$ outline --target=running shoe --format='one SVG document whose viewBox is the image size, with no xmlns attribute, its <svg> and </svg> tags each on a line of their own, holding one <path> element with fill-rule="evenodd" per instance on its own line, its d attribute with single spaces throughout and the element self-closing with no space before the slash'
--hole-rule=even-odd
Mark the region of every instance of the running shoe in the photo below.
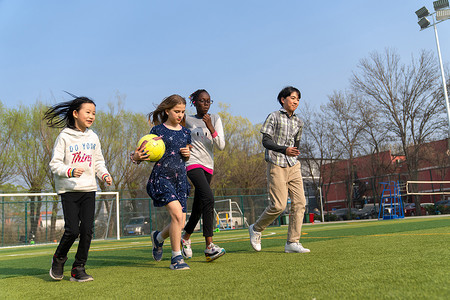
<svg viewBox="0 0 450 300">
<path fill-rule="evenodd" d="M 161 261 L 163 253 L 163 247 L 164 241 L 160 243 L 159 243 L 157 239 L 157 235 L 159 234 L 159 231 L 153 231 L 151 235 L 152 243 L 153 247 L 152 251 L 152 255 L 155 261 Z"/>
<path fill-rule="evenodd" d="M 50 277 L 55 280 L 62 280 L 64 276 L 64 265 L 68 258 L 67 257 L 59 258 L 54 255 L 52 261 L 52 266 L 49 272 Z"/>
<path fill-rule="evenodd" d="M 85 268 L 82 264 L 82 266 L 79 266 L 72 268 L 71 272 L 71 276 L 70 281 L 81 282 L 93 281 L 94 280 L 92 276 L 87 274 L 86 275 Z"/>
<path fill-rule="evenodd" d="M 254 231 L 254 224 L 253 224 L 248 227 L 249 232 L 250 240 L 251 245 L 255 251 L 261 251 L 261 232 Z"/>
<path fill-rule="evenodd" d="M 191 241 L 190 239 L 185 240 L 182 237 L 181 242 L 182 253 L 185 259 L 189 259 L 192 258 L 193 252 L 192 254 Z"/>
<path fill-rule="evenodd" d="M 286 243 L 285 246 L 285 253 L 308 253 L 311 251 L 308 249 L 303 247 L 301 243 Z"/>
<path fill-rule="evenodd" d="M 190 267 L 185 263 L 183 258 L 182 255 L 178 255 L 176 256 L 171 258 L 171 262 L 170 269 L 173 270 L 183 270 L 190 269 Z"/>
<path fill-rule="evenodd" d="M 206 257 L 206 261 L 209 262 L 213 261 L 218 258 L 224 255 L 226 251 L 225 250 L 225 249 L 218 246 L 212 243 L 204 250 L 204 252 Z"/>
</svg>

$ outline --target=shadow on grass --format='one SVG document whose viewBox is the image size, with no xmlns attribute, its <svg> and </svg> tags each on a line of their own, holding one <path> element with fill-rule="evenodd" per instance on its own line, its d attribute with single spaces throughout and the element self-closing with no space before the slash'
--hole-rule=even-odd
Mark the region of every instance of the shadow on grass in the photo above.
<svg viewBox="0 0 450 300">
<path fill-rule="evenodd" d="M 30 276 L 42 279 L 46 281 L 54 281 L 49 277 L 49 272 L 51 265 L 51 257 L 39 257 L 35 258 L 28 258 L 19 260 L 3 261 L 0 270 L 0 279 Z M 167 264 L 161 264 L 154 261 L 150 253 L 150 257 L 132 256 L 108 255 L 104 255 L 104 253 L 90 253 L 86 268 L 89 269 L 94 269 L 115 266 L 127 267 L 158 268 L 168 268 Z M 70 253 L 69 258 L 65 265 L 65 272 L 69 271 L 74 261 L 74 253 Z M 163 258 L 169 263 L 170 263 L 170 258 Z"/>
</svg>

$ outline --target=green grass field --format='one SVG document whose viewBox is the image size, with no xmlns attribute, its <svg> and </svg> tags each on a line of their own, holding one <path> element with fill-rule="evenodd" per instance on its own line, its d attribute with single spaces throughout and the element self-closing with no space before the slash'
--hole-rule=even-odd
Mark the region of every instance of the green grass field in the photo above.
<svg viewBox="0 0 450 300">
<path fill-rule="evenodd" d="M 307 254 L 287 254 L 283 252 L 288 227 L 268 228 L 263 235 L 261 252 L 254 252 L 249 243 L 247 230 L 223 231 L 215 235 L 215 242 L 227 250 L 227 254 L 214 262 L 206 263 L 203 253 L 204 243 L 201 234 L 192 235 L 194 258 L 187 261 L 192 270 L 180 271 L 170 271 L 170 247 L 168 242 L 164 247 L 165 253 L 161 263 L 152 260 L 150 237 L 134 238 L 125 238 L 119 241 L 93 241 L 86 270 L 96 279 L 92 282 L 78 283 L 68 281 L 76 247 L 71 250 L 66 267 L 65 278 L 61 281 L 53 281 L 48 274 L 52 254 L 57 244 L 0 249 L 0 299 L 51 299 L 55 298 L 96 299 L 208 299 L 429 299 L 448 299 L 450 294 L 450 217 L 446 217 L 412 218 L 400 220 L 349 222 L 307 225 L 303 227 L 302 244 L 312 251 Z"/>
</svg>

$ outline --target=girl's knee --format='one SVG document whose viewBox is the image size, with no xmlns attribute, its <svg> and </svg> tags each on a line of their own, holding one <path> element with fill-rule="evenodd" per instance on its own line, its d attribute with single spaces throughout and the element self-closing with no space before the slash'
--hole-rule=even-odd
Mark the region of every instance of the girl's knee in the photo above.
<svg viewBox="0 0 450 300">
<path fill-rule="evenodd" d="M 171 217 L 171 221 L 175 223 L 182 224 L 183 222 L 183 212 L 180 210 L 179 212 L 173 213 Z"/>
</svg>

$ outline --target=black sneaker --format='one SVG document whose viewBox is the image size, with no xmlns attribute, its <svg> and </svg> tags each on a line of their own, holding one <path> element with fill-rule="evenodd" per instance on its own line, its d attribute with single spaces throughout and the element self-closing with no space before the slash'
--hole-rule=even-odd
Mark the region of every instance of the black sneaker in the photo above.
<svg viewBox="0 0 450 300">
<path fill-rule="evenodd" d="M 52 261 L 52 266 L 49 272 L 50 277 L 55 280 L 62 280 L 64 276 L 64 265 L 68 258 L 67 257 L 59 258 L 54 255 Z"/>
<path fill-rule="evenodd" d="M 86 274 L 84 266 L 79 266 L 72 268 L 70 281 L 83 282 L 92 281 L 94 280 L 92 276 L 87 274 Z"/>
</svg>

